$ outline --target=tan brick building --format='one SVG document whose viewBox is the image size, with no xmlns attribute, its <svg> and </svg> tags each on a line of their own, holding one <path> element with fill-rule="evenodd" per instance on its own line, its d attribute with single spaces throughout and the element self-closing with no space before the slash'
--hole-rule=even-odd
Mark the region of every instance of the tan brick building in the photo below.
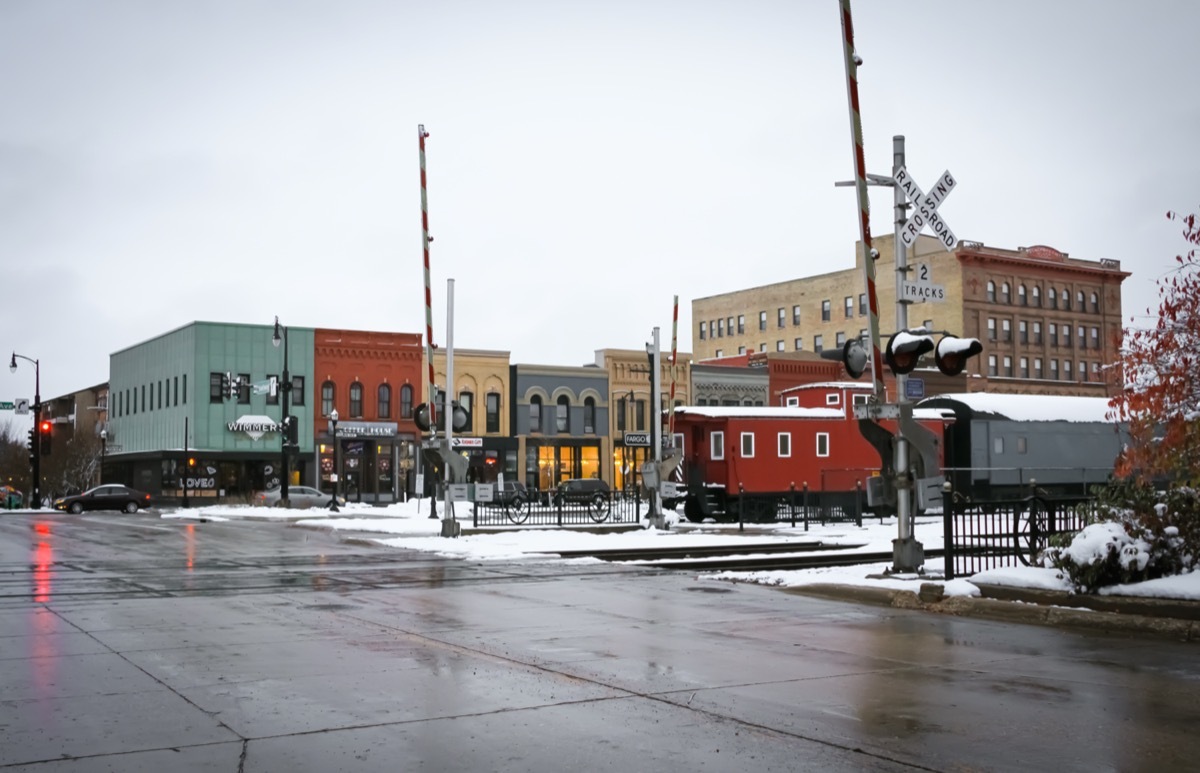
<svg viewBox="0 0 1200 773">
<path fill-rule="evenodd" d="M 960 379 L 964 390 L 1104 396 L 1115 387 L 1108 366 L 1115 360 L 1121 336 L 1121 283 L 1128 275 L 1115 260 L 1083 261 L 1044 245 L 1010 250 L 961 241 L 954 253 L 947 252 L 935 238 L 921 236 L 908 256 L 911 279 L 921 271 L 930 282 L 945 287 L 944 300 L 909 304 L 908 325 L 980 339 L 985 348 Z M 855 246 L 855 268 L 693 300 L 693 349 L 698 360 L 747 352 L 796 352 L 840 348 L 846 340 L 866 333 L 869 324 L 860 245 Z M 888 234 L 872 242 L 879 252 L 875 273 L 883 340 L 895 330 L 894 236 Z"/>
</svg>

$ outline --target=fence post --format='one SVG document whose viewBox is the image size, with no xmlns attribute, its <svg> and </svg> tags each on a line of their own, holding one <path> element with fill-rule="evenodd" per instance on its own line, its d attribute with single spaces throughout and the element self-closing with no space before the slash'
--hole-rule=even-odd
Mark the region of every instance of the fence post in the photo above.
<svg viewBox="0 0 1200 773">
<path fill-rule="evenodd" d="M 478 516 L 481 505 L 478 501 L 474 501 L 472 508 L 472 527 L 478 529 Z"/>
<path fill-rule="evenodd" d="M 744 490 L 744 485 L 739 482 L 738 512 L 739 532 L 744 531 L 743 513 L 745 505 Z"/>
<path fill-rule="evenodd" d="M 562 527 L 563 523 L 562 521 L 563 517 L 563 507 L 565 499 L 565 496 L 558 498 L 557 505 L 557 523 L 558 527 Z M 553 500 L 553 495 L 551 495 L 551 496 Z"/>
<path fill-rule="evenodd" d="M 803 496 L 804 518 L 804 528 L 806 532 L 809 531 L 809 503 L 808 498 L 809 490 L 807 481 L 804 481 L 803 486 Z"/>
<path fill-rule="evenodd" d="M 791 527 L 795 528 L 795 486 L 794 481 L 790 483 L 790 495 L 789 508 L 791 519 Z"/>
<path fill-rule="evenodd" d="M 954 580 L 954 549 L 955 543 L 953 510 L 954 506 L 954 493 L 951 478 L 947 477 L 942 486 L 943 502 L 944 576 L 946 580 Z"/>
<path fill-rule="evenodd" d="M 856 510 L 856 526 L 861 527 L 862 525 L 862 484 L 861 480 L 856 480 L 856 496 L 855 500 Z"/>
</svg>

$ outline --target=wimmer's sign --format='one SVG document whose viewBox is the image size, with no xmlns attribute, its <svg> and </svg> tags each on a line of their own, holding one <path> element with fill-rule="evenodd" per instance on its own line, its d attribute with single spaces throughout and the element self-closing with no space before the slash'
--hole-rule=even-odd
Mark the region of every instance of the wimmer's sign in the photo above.
<svg viewBox="0 0 1200 773">
<path fill-rule="evenodd" d="M 281 432 L 280 424 L 269 417 L 249 415 L 227 423 L 227 429 L 232 432 L 244 432 L 254 440 L 260 439 L 264 434 Z"/>
</svg>

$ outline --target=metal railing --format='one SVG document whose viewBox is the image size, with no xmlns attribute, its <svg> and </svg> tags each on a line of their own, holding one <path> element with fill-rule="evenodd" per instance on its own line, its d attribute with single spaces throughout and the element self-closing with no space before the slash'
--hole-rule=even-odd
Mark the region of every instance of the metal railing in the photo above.
<svg viewBox="0 0 1200 773">
<path fill-rule="evenodd" d="M 1095 519 L 1095 500 L 1083 497 L 1057 497 L 1031 496 L 1016 500 L 972 501 L 951 492 L 950 502 L 943 502 L 945 574 L 947 580 L 959 577 L 967 577 L 986 570 L 1021 565 L 1036 565 L 1040 554 L 1048 545 L 1051 537 L 1061 534 L 1075 534 Z"/>
<path fill-rule="evenodd" d="M 643 514 L 645 501 L 639 497 L 629 497 L 620 493 L 611 493 L 585 499 L 547 502 L 538 498 L 523 500 L 516 504 L 476 502 L 472 507 L 472 524 L 474 528 L 493 526 L 555 526 L 559 527 L 585 525 L 638 524 Z"/>
</svg>

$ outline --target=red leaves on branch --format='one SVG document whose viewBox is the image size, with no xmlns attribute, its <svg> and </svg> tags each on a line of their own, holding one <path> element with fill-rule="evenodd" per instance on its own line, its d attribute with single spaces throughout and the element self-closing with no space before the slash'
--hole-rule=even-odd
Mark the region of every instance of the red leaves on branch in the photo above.
<svg viewBox="0 0 1200 773">
<path fill-rule="evenodd" d="M 1131 440 L 1118 463 L 1117 475 L 1145 478 L 1167 476 L 1194 483 L 1200 480 L 1200 300 L 1200 264 L 1196 249 L 1176 257 L 1177 266 L 1158 282 L 1160 303 L 1157 322 L 1152 329 L 1126 329 L 1124 345 L 1118 364 L 1125 387 L 1111 402 L 1111 417 L 1129 424 Z M 1167 218 L 1182 223 L 1184 237 L 1189 243 L 1200 245 L 1200 232 L 1195 214 L 1183 215 L 1168 211 Z"/>
</svg>

